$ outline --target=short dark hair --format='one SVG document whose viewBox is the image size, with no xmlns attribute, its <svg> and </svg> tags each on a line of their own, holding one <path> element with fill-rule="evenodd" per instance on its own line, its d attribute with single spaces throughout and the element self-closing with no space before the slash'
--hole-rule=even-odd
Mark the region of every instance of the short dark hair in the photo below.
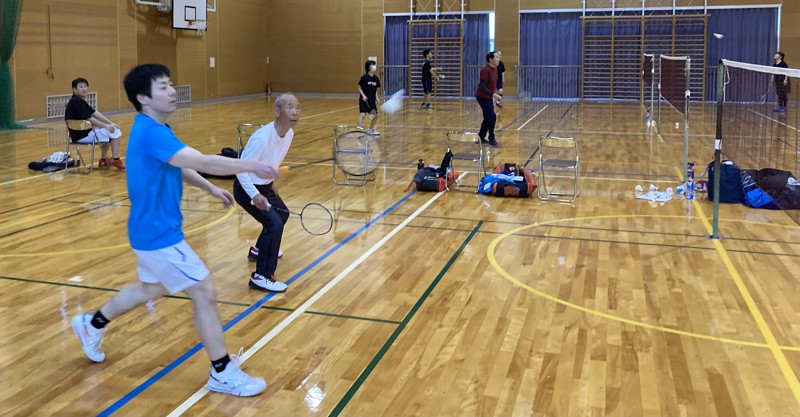
<svg viewBox="0 0 800 417">
<path fill-rule="evenodd" d="M 77 88 L 80 83 L 85 83 L 88 87 L 89 83 L 85 78 L 80 77 L 75 79 L 74 79 L 71 84 L 73 89 Z"/>
<path fill-rule="evenodd" d="M 784 59 L 785 58 L 785 54 L 783 52 L 779 51 L 777 52 L 776 52 L 779 56 L 780 54 L 781 59 Z"/>
<path fill-rule="evenodd" d="M 365 73 L 369 72 L 369 67 L 372 65 L 377 65 L 377 62 L 372 60 L 367 60 L 364 65 L 365 71 Z"/>
<path fill-rule="evenodd" d="M 424 49 L 422 52 L 423 57 L 426 58 L 427 58 L 428 55 L 431 51 L 431 49 Z"/>
<path fill-rule="evenodd" d="M 495 55 L 495 52 L 493 51 L 486 54 L 486 60 L 487 64 L 491 59 L 493 59 Z"/>
<path fill-rule="evenodd" d="M 129 100 L 133 104 L 137 111 L 141 111 L 142 107 L 141 103 L 137 100 L 137 95 L 141 94 L 151 98 L 152 86 L 152 82 L 158 78 L 163 76 L 170 77 L 170 70 L 165 66 L 161 64 L 144 64 L 133 68 L 124 78 L 124 87 Z"/>
</svg>

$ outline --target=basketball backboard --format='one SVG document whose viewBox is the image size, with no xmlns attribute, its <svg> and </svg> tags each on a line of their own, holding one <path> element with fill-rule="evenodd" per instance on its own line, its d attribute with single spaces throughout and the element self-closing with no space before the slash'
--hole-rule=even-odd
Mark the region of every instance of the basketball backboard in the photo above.
<svg viewBox="0 0 800 417">
<path fill-rule="evenodd" d="M 196 30 L 198 22 L 202 22 L 203 26 L 207 20 L 207 11 L 206 0 L 173 0 L 173 5 L 172 16 L 173 20 L 172 27 L 176 29 L 183 29 Z"/>
</svg>

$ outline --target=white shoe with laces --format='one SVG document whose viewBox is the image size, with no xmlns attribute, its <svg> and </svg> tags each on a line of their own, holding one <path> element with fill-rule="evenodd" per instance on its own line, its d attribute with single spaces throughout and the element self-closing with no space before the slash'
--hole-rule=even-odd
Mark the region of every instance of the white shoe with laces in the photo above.
<svg viewBox="0 0 800 417">
<path fill-rule="evenodd" d="M 229 394 L 234 396 L 247 397 L 258 395 L 266 389 L 267 384 L 263 378 L 250 376 L 239 368 L 241 362 L 240 358 L 244 349 L 240 349 L 238 355 L 231 355 L 231 360 L 222 372 L 217 372 L 212 368 L 209 373 L 208 388 L 211 391 Z"/>
<path fill-rule="evenodd" d="M 380 134 L 379 132 L 373 129 L 369 129 L 367 132 L 368 135 L 375 136 L 379 136 Z"/>
<path fill-rule="evenodd" d="M 73 330 L 81 343 L 84 352 L 89 359 L 95 362 L 103 362 L 105 359 L 105 355 L 100 349 L 103 338 L 104 330 L 95 328 L 91 324 L 93 312 L 73 317 L 71 321 Z"/>
<path fill-rule="evenodd" d="M 277 292 L 283 292 L 289 287 L 285 283 L 278 281 L 272 276 L 267 277 L 255 272 L 253 272 L 250 279 L 248 284 L 249 288 L 262 291 Z"/>
</svg>

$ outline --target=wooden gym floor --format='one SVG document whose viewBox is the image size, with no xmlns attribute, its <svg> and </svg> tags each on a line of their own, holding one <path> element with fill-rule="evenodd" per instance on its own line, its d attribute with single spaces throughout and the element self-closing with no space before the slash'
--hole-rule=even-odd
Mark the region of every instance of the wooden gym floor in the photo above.
<svg viewBox="0 0 800 417">
<path fill-rule="evenodd" d="M 316 200 L 334 211 L 334 231 L 321 237 L 308 236 L 293 217 L 285 233 L 277 277 L 290 283 L 287 293 L 275 295 L 248 290 L 247 277 L 254 265 L 244 258 L 260 228 L 240 207 L 227 211 L 205 193 L 187 186 L 183 206 L 188 241 L 212 270 L 230 351 L 245 347 L 244 369 L 269 381 L 267 392 L 255 398 L 237 398 L 203 391 L 209 364 L 192 326 L 190 301 L 181 294 L 155 301 L 112 322 L 105 338 L 106 363 L 92 364 L 84 356 L 70 328 L 69 317 L 96 308 L 135 278 L 135 258 L 128 246 L 125 226 L 129 205 L 123 172 L 44 173 L 27 170 L 26 164 L 64 148 L 64 127 L 60 120 L 33 126 L 28 131 L 0 132 L 0 323 L 3 387 L 0 391 L 0 411 L 9 416 L 169 415 L 204 416 L 574 416 L 579 415 L 656 416 L 800 415 L 800 315 L 798 311 L 800 228 L 783 213 L 723 205 L 720 240 L 709 240 L 711 205 L 701 193 L 694 202 L 677 199 L 661 205 L 635 199 L 634 186 L 676 187 L 683 158 L 683 135 L 671 128 L 660 135 L 644 126 L 640 103 L 578 102 L 507 102 L 498 121 L 499 147 L 491 151 L 494 160 L 537 167 L 539 137 L 548 134 L 578 138 L 581 156 L 581 196 L 572 204 L 489 197 L 473 194 L 474 171 L 463 177 L 464 187 L 441 194 L 404 192 L 419 159 L 438 163 L 445 149 L 444 136 L 448 130 L 477 130 L 482 116 L 474 100 L 438 100 L 434 112 L 420 111 L 416 99 L 400 113 L 380 118 L 381 164 L 376 182 L 362 186 L 333 186 L 330 161 L 296 169 L 277 182 L 283 197 L 293 209 Z M 193 105 L 178 110 L 170 122 L 181 139 L 207 154 L 235 144 L 238 122 L 271 122 L 272 102 L 259 98 Z M 346 98 L 301 97 L 302 115 L 286 163 L 296 164 L 330 157 L 334 125 L 356 122 L 356 95 Z M 714 107 L 694 106 L 690 160 L 697 162 L 699 176 L 713 152 Z M 134 113 L 124 113 L 111 116 L 128 133 Z"/>
</svg>

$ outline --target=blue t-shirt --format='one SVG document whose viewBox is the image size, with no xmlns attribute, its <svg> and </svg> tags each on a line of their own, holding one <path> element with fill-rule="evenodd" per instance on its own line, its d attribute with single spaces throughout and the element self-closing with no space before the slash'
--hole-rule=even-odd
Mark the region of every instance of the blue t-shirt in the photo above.
<svg viewBox="0 0 800 417">
<path fill-rule="evenodd" d="M 126 156 L 127 186 L 131 207 L 128 222 L 128 232 L 131 245 L 133 249 L 146 251 L 162 249 L 176 244 L 183 240 L 181 202 L 183 187 L 182 169 L 166 163 L 172 156 L 186 146 L 177 138 L 168 125 L 158 123 L 148 115 L 139 113 L 136 117 L 130 132 Z"/>
</svg>

